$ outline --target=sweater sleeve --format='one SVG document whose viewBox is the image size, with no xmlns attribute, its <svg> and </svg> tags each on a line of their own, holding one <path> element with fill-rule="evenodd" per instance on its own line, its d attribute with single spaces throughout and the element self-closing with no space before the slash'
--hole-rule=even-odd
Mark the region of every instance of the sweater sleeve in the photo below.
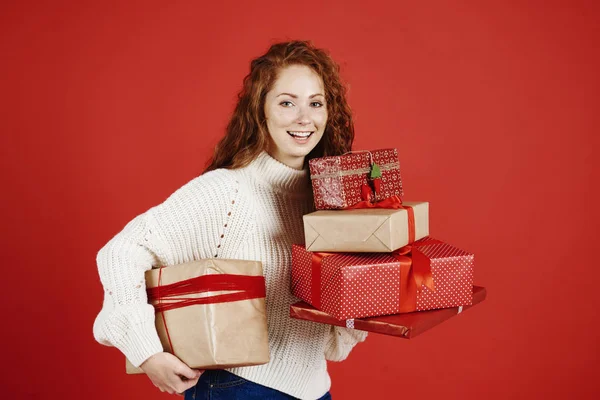
<svg viewBox="0 0 600 400">
<path fill-rule="evenodd" d="M 154 325 L 154 309 L 147 301 L 144 278 L 144 272 L 158 262 L 155 251 L 147 244 L 146 235 L 151 228 L 146 214 L 142 214 L 127 224 L 125 228 L 102 248 L 97 255 L 98 270 L 104 290 L 104 299 L 102 308 L 94 323 L 93 329 L 94 337 L 99 343 L 118 348 L 131 361 L 134 366 L 138 366 L 153 354 L 164 351 Z"/>
<path fill-rule="evenodd" d="M 102 308 L 94 322 L 93 331 L 95 339 L 101 344 L 117 347 L 136 368 L 152 355 L 164 351 L 155 327 L 154 307 L 147 301 L 144 272 L 155 266 L 179 264 L 201 258 L 214 257 L 220 234 L 218 226 L 230 210 L 227 205 L 234 192 L 235 182 L 225 170 L 216 170 L 196 178 L 171 195 L 166 201 L 133 219 L 98 252 L 97 259 L 98 272 L 104 289 L 104 299 Z"/>
<path fill-rule="evenodd" d="M 367 332 L 353 329 L 331 326 L 329 337 L 326 342 L 325 353 L 325 358 L 330 361 L 342 361 L 346 359 L 354 347 L 357 343 L 365 341 L 367 336 Z"/>
</svg>

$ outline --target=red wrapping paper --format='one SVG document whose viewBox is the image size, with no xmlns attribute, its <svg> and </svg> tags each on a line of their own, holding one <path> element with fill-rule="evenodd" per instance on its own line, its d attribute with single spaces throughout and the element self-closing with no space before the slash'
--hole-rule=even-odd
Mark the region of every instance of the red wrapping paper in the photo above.
<svg viewBox="0 0 600 400">
<path fill-rule="evenodd" d="M 338 319 L 348 319 L 470 305 L 472 301 L 474 255 L 443 242 L 428 237 L 414 243 L 408 255 L 400 255 L 393 253 L 313 253 L 306 251 L 305 246 L 293 245 L 292 252 L 292 291 L 295 296 Z"/>
<path fill-rule="evenodd" d="M 290 315 L 292 318 L 310 321 L 343 327 L 347 327 L 360 330 L 410 339 L 438 325 L 448 319 L 453 317 L 479 303 L 485 300 L 487 293 L 485 288 L 473 286 L 473 298 L 472 305 L 468 306 L 441 309 L 365 318 L 350 320 L 340 320 L 322 311 L 316 309 L 310 305 L 304 302 L 298 302 L 290 306 Z"/>
<path fill-rule="evenodd" d="M 349 207 L 368 199 L 363 198 L 364 185 L 368 185 L 374 189 L 374 184 L 370 183 L 369 178 L 372 162 L 376 163 L 381 169 L 381 178 L 379 184 L 378 201 L 395 196 L 402 197 L 403 193 L 397 149 L 383 149 L 378 150 L 351 153 L 340 156 L 333 156 L 311 159 L 309 165 L 316 209 L 341 209 Z"/>
</svg>

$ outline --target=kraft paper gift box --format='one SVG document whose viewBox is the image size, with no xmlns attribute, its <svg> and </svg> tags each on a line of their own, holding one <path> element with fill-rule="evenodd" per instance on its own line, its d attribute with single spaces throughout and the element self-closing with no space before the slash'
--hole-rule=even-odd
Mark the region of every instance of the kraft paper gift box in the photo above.
<svg viewBox="0 0 600 400">
<path fill-rule="evenodd" d="M 292 291 L 295 296 L 334 317 L 341 320 L 468 305 L 472 302 L 474 255 L 443 242 L 427 237 L 391 253 L 343 253 L 309 252 L 303 245 L 292 245 Z"/>
<path fill-rule="evenodd" d="M 402 202 L 402 209 L 369 208 L 365 209 L 341 210 L 320 210 L 303 216 L 306 248 L 309 251 L 344 252 L 391 252 L 429 235 L 429 204 L 425 202 Z"/>
<path fill-rule="evenodd" d="M 318 310 L 304 302 L 299 302 L 290 306 L 290 316 L 293 318 L 349 328 L 410 339 L 434 327 L 485 300 L 487 293 L 484 287 L 473 286 L 473 298 L 472 305 L 441 309 L 372 317 L 367 318 L 344 320 L 339 320 L 322 311 Z"/>
<path fill-rule="evenodd" d="M 402 197 L 403 193 L 397 149 L 382 149 L 370 151 L 359 151 L 339 156 L 331 156 L 312 159 L 309 162 L 309 167 L 314 196 L 315 207 L 319 210 L 330 209 L 341 209 L 350 207 L 364 200 L 369 200 L 367 193 L 375 194 L 375 200 L 380 200 L 394 196 Z M 374 179 L 370 179 L 373 173 L 381 176 Z"/>
<path fill-rule="evenodd" d="M 265 301 L 265 284 L 261 263 L 256 261 L 215 259 L 205 259 L 197 261 L 146 271 L 146 285 L 150 301 L 156 309 L 155 322 L 157 331 L 165 351 L 172 353 L 192 368 L 207 369 L 217 369 L 264 364 L 269 361 L 269 351 Z M 127 374 L 143 373 L 142 369 L 134 367 L 127 359 L 126 364 Z"/>
</svg>

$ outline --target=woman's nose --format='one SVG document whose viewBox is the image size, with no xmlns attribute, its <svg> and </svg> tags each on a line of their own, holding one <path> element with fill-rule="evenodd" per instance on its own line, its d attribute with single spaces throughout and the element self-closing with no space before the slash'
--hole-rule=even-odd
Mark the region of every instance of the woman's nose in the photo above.
<svg viewBox="0 0 600 400">
<path fill-rule="evenodd" d="M 308 110 L 304 107 L 298 107 L 297 123 L 303 125 L 309 124 L 310 122 L 309 114 Z"/>
</svg>

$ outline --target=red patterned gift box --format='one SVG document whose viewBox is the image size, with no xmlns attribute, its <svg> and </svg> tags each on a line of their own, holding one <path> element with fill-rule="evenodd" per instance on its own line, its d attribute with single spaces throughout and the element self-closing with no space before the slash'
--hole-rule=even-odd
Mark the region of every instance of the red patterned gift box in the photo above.
<svg viewBox="0 0 600 400">
<path fill-rule="evenodd" d="M 313 253 L 306 251 L 305 246 L 293 245 L 292 252 L 292 291 L 295 296 L 338 319 L 349 319 L 469 305 L 472 303 L 474 255 L 443 242 L 427 237 L 392 253 Z"/>
<path fill-rule="evenodd" d="M 368 200 L 365 190 L 370 193 L 376 192 L 376 199 L 380 200 L 395 196 L 402 197 L 403 193 L 397 149 L 383 149 L 370 151 L 359 151 L 339 156 L 333 156 L 311 159 L 309 165 L 316 209 L 341 209 L 352 206 L 364 200 Z M 381 175 L 377 184 L 370 177 L 373 170 L 373 163 L 377 166 Z"/>
</svg>

